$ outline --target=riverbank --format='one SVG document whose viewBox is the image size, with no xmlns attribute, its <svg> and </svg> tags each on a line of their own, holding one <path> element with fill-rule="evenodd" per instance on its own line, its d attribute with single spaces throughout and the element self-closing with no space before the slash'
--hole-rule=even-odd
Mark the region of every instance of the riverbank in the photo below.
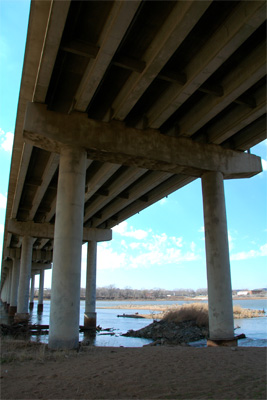
<svg viewBox="0 0 267 400">
<path fill-rule="evenodd" d="M 178 346 L 131 348 L 85 347 L 79 351 L 57 352 L 49 351 L 46 345 L 40 344 L 33 344 L 26 346 L 17 342 L 15 349 L 12 342 L 2 341 L 2 353 L 3 361 L 1 371 L 1 399 L 136 399 L 266 399 L 266 348 L 195 348 Z"/>
</svg>

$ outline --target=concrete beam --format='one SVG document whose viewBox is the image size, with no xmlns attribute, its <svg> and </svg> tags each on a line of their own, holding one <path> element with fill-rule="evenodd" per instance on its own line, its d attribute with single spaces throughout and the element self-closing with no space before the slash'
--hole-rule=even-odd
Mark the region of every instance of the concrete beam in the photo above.
<svg viewBox="0 0 267 400">
<path fill-rule="evenodd" d="M 99 198 L 95 200 L 86 208 L 84 218 L 85 222 L 89 219 L 101 209 L 133 183 L 139 178 L 147 172 L 147 170 L 143 169 L 129 168 L 120 176 L 119 181 L 115 181 L 109 188 L 109 196 L 104 198 Z"/>
<path fill-rule="evenodd" d="M 130 217 L 140 212 L 151 205 L 160 200 L 165 196 L 167 196 L 175 191 L 192 182 L 195 178 L 184 176 L 186 175 L 174 175 L 153 189 L 148 193 L 148 198 L 146 202 L 137 199 L 124 207 L 122 211 L 119 211 L 117 215 L 116 214 L 117 220 L 115 221 L 109 219 L 105 227 L 107 228 L 111 228 Z"/>
<path fill-rule="evenodd" d="M 226 150 L 217 145 L 196 143 L 189 139 L 184 138 L 168 137 L 153 129 L 140 130 L 128 127 L 124 123 L 116 121 L 109 123 L 88 119 L 86 114 L 76 113 L 65 115 L 47 110 L 45 105 L 29 103 L 25 119 L 24 132 L 25 139 L 40 148 L 60 153 L 62 144 L 79 146 L 86 149 L 90 159 L 96 159 L 100 161 L 133 166 L 175 174 L 180 173 L 191 176 L 199 177 L 206 171 L 221 171 L 225 178 L 250 177 L 262 171 L 260 157 L 231 150 Z"/>
<path fill-rule="evenodd" d="M 98 44 L 100 47 L 99 51 L 95 60 L 90 60 L 86 71 L 81 83 L 75 96 L 76 102 L 75 109 L 81 111 L 85 111 L 88 105 L 96 91 L 112 59 L 136 12 L 140 4 L 140 0 L 134 1 L 117 1 L 115 2 L 105 25 L 103 32 L 98 40 Z"/>
<path fill-rule="evenodd" d="M 215 72 L 264 21 L 266 14 L 266 3 L 262 1 L 249 2 L 245 1 L 239 3 L 233 10 L 226 21 L 217 30 L 197 53 L 186 67 L 187 83 L 183 86 L 175 84 L 166 90 L 160 98 L 150 110 L 147 116 L 150 126 L 154 128 L 159 128 L 187 99 Z"/>
<path fill-rule="evenodd" d="M 40 204 L 49 184 L 50 184 L 52 178 L 55 173 L 57 168 L 59 164 L 59 155 L 57 154 L 51 154 L 42 177 L 42 183 L 38 188 L 35 194 L 33 201 L 33 205 L 28 216 L 29 220 L 33 220 L 33 219 Z"/>
<path fill-rule="evenodd" d="M 60 44 L 71 1 L 69 0 L 65 0 L 62 2 L 52 1 L 48 18 L 46 32 L 44 36 L 44 40 L 42 52 L 39 64 L 38 73 L 36 80 L 33 97 L 33 101 L 40 102 L 45 102 L 45 99 L 50 81 L 53 69 Z"/>
<path fill-rule="evenodd" d="M 35 238 L 43 238 L 54 239 L 54 225 L 47 223 L 35 223 L 31 221 L 25 222 L 18 221 L 14 220 L 8 220 L 8 231 L 14 234 L 21 236 L 29 236 Z M 112 239 L 112 230 L 101 229 L 83 228 L 83 241 L 90 241 L 90 240 L 98 242 L 99 241 L 108 241 Z"/>
<path fill-rule="evenodd" d="M 129 193 L 128 199 L 118 198 L 113 201 L 110 207 L 108 207 L 102 211 L 100 218 L 95 218 L 92 222 L 92 227 L 97 227 L 121 210 L 127 206 L 132 203 L 147 192 L 148 188 L 153 189 L 172 176 L 172 175 L 167 173 L 161 172 L 157 172 L 153 171 L 138 183 L 134 187 Z"/>
<path fill-rule="evenodd" d="M 41 263 L 33 262 L 32 265 L 32 270 L 43 270 L 50 269 L 52 268 L 51 263 Z"/>
<path fill-rule="evenodd" d="M 152 82 L 160 72 L 163 67 L 173 54 L 210 5 L 210 1 L 201 2 L 191 1 L 178 2 L 177 3 L 169 16 L 142 57 L 142 61 L 145 61 L 146 66 L 142 73 L 132 73 L 126 84 L 115 100 L 112 106 L 113 111 L 113 118 L 123 120 L 134 106 Z"/>
<path fill-rule="evenodd" d="M 86 184 L 87 189 L 86 189 L 84 202 L 85 202 L 96 193 L 107 180 L 121 167 L 121 165 L 106 163 L 96 172 L 96 174 L 91 178 L 90 178 Z"/>
<path fill-rule="evenodd" d="M 187 113 L 178 121 L 180 134 L 183 136 L 191 136 L 221 112 L 235 100 L 249 89 L 262 78 L 266 75 L 266 42 L 263 42 L 258 46 L 223 79 L 221 83 L 224 89 L 224 95 L 219 98 L 215 98 L 211 96 L 205 97 L 201 100 Z"/>
<path fill-rule="evenodd" d="M 266 113 L 266 88 L 263 86 L 258 92 L 260 93 L 255 97 L 256 101 L 256 105 L 254 108 L 250 108 L 244 105 L 235 108 L 217 122 L 213 124 L 207 131 L 208 135 L 209 141 L 215 144 L 220 144 L 232 137 L 238 132 L 242 129 L 249 127 L 249 125 Z"/>
</svg>

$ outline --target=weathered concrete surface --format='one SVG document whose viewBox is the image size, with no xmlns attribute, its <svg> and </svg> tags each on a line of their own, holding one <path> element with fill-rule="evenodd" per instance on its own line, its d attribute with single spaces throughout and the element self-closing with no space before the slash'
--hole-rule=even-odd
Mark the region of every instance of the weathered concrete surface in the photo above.
<svg viewBox="0 0 267 400">
<path fill-rule="evenodd" d="M 18 289 L 18 298 L 17 313 L 14 317 L 18 319 L 23 319 L 28 313 L 29 289 L 31 273 L 32 249 L 34 239 L 32 237 L 24 236 L 22 240 L 22 250 L 20 266 L 19 286 Z"/>
<path fill-rule="evenodd" d="M 48 223 L 35 223 L 32 221 L 23 222 L 12 219 L 8 221 L 8 231 L 15 234 L 22 236 L 31 236 L 35 238 L 43 238 L 54 239 L 54 233 L 55 225 Z M 99 241 L 107 241 L 112 239 L 112 231 L 109 229 L 84 228 L 83 228 L 83 240 L 86 241 L 92 240 Z"/>
<path fill-rule="evenodd" d="M 84 326 L 96 328 L 96 268 L 97 246 L 97 242 L 93 241 L 89 241 L 87 251 L 87 263 L 86 286 L 85 310 L 84 317 Z"/>
<path fill-rule="evenodd" d="M 228 340 L 234 338 L 234 326 L 233 315 L 232 292 L 229 253 L 227 225 L 224 192 L 223 175 L 219 172 L 210 172 L 202 176 L 203 205 L 204 211 L 205 234 L 206 256 L 208 287 L 209 311 L 209 328 L 211 340 Z"/>
<path fill-rule="evenodd" d="M 59 152 L 63 144 L 70 145 L 74 143 L 78 146 L 87 150 L 88 156 L 98 160 L 124 164 L 130 166 L 136 166 L 153 170 L 160 170 L 175 173 L 182 173 L 192 176 L 200 177 L 205 171 L 221 171 L 225 178 L 250 177 L 262 171 L 260 157 L 231 150 L 224 149 L 217 145 L 211 144 L 205 145 L 183 138 L 164 136 L 159 131 L 151 129 L 143 130 L 127 127 L 123 122 L 113 121 L 109 123 L 88 119 L 86 114 L 75 113 L 65 115 L 47 110 L 45 105 L 29 103 L 24 124 L 24 134 L 25 140 L 36 146 L 50 151 Z"/>
<path fill-rule="evenodd" d="M 49 347 L 52 349 L 62 348 L 69 349 L 78 347 L 79 339 L 79 319 L 80 297 L 81 252 L 83 229 L 83 214 L 84 204 L 83 199 L 85 188 L 86 156 L 86 152 L 79 149 L 67 147 L 63 147 L 61 151 L 60 161 L 56 215 L 54 246 L 51 299 L 50 322 Z"/>
</svg>

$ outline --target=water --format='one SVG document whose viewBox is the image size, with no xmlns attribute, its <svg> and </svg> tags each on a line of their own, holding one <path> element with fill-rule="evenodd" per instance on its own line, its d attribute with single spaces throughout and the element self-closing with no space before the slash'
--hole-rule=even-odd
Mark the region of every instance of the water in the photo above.
<svg viewBox="0 0 267 400">
<path fill-rule="evenodd" d="M 118 318 L 117 314 L 132 314 L 136 313 L 145 314 L 151 314 L 151 310 L 131 309 L 107 309 L 103 307 L 114 307 L 127 304 L 136 305 L 166 305 L 192 303 L 187 301 L 102 301 L 97 301 L 97 325 L 101 326 L 103 330 L 112 328 L 110 331 L 102 331 L 98 333 L 95 338 L 90 340 L 95 346 L 106 346 L 117 347 L 121 346 L 128 347 L 140 347 L 151 342 L 151 340 L 147 339 L 124 337 L 120 335 L 131 329 L 135 330 L 140 329 L 152 323 L 152 319 Z M 236 328 L 235 333 L 238 334 L 244 333 L 247 338 L 239 341 L 238 346 L 267 347 L 267 317 L 258 317 L 260 318 L 242 319 L 235 320 L 234 324 Z M 37 302 L 34 303 L 34 308 L 31 314 L 31 320 L 32 324 L 40 324 L 45 325 L 49 324 L 50 301 L 44 300 L 44 309 L 42 314 L 37 314 Z M 234 300 L 233 305 L 239 305 L 243 308 L 258 309 L 267 311 L 267 299 L 261 299 L 259 300 Z M 80 309 L 80 325 L 83 325 L 83 318 L 85 307 L 85 302 L 81 300 Z M 43 336 L 38 338 L 33 336 L 32 340 L 48 341 L 48 336 Z M 193 345 L 200 347 L 205 345 L 205 341 L 199 341 Z M 88 340 L 84 333 L 80 333 L 80 340 Z"/>
</svg>

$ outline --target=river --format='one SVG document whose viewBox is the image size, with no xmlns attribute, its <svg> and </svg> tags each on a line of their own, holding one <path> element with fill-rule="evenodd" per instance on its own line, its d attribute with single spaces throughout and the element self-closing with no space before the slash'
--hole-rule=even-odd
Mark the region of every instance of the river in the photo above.
<svg viewBox="0 0 267 400">
<path fill-rule="evenodd" d="M 125 337 L 120 335 L 131 329 L 136 330 L 148 325 L 153 321 L 149 319 L 121 318 L 116 317 L 119 314 L 133 314 L 137 312 L 141 314 L 151 313 L 153 311 L 137 309 L 125 309 L 121 310 L 114 308 L 104 308 L 107 307 L 114 307 L 127 304 L 138 306 L 139 305 L 166 305 L 192 303 L 187 301 L 97 301 L 96 305 L 97 309 L 97 325 L 99 325 L 104 329 L 111 328 L 111 331 L 102 331 L 98 333 L 91 343 L 97 346 L 106 346 L 117 347 L 121 346 L 128 347 L 140 347 L 151 342 L 151 340 L 145 339 Z M 267 317 L 257 317 L 259 318 L 239 319 L 234 321 L 235 328 L 238 327 L 235 331 L 237 335 L 243 333 L 246 335 L 246 339 L 239 340 L 238 346 L 267 347 Z M 42 314 L 37 314 L 37 302 L 35 302 L 33 311 L 31 313 L 31 323 L 41 324 L 45 325 L 49 323 L 50 301 L 44 301 L 44 309 Z M 243 308 L 258 309 L 267 311 L 267 299 L 253 300 L 234 300 L 233 305 L 239 305 Z M 83 317 L 85 306 L 85 302 L 81 300 L 80 309 L 80 325 L 83 325 Z M 201 341 L 193 344 L 199 347 L 205 346 L 206 341 Z M 42 336 L 39 340 L 46 343 L 48 340 L 48 336 Z M 83 333 L 80 333 L 80 341 L 86 339 Z"/>
</svg>

